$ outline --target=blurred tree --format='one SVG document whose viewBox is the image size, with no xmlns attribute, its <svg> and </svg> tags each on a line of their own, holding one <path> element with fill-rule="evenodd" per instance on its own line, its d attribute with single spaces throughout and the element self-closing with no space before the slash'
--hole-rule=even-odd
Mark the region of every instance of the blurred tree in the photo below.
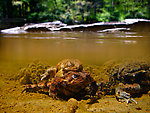
<svg viewBox="0 0 150 113">
<path fill-rule="evenodd" d="M 13 13 L 12 6 L 12 0 L 2 0 L 0 1 L 1 15 L 4 15 L 2 16 L 6 18 L 10 18 L 14 15 L 11 14 Z"/>
<path fill-rule="evenodd" d="M 60 20 L 66 23 L 72 24 L 79 23 L 89 23 L 99 21 L 120 21 L 125 19 L 126 18 L 146 18 L 150 19 L 150 0 L 0 0 L 0 18 L 6 18 L 21 17 L 26 18 L 28 22 L 38 22 L 51 21 Z"/>
<path fill-rule="evenodd" d="M 150 20 L 150 0 L 147 0 L 148 4 L 147 8 L 148 12 L 147 10 L 148 17 Z"/>
</svg>

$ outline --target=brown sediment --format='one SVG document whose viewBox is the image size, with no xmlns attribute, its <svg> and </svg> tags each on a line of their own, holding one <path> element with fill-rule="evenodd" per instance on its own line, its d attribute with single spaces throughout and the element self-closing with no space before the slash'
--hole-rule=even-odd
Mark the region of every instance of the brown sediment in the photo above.
<svg viewBox="0 0 150 113">
<path fill-rule="evenodd" d="M 102 96 L 100 99 L 91 101 L 91 99 L 83 99 L 79 101 L 76 100 L 72 98 L 67 101 L 61 100 L 57 100 L 53 99 L 47 95 L 46 94 L 38 93 L 25 93 L 21 94 L 23 87 L 20 83 L 19 79 L 22 78 L 17 79 L 18 75 L 13 73 L 19 73 L 17 72 L 10 72 L 10 74 L 8 73 L 0 73 L 0 101 L 0 113 L 17 113 L 15 112 L 24 113 L 41 113 L 39 112 L 46 113 L 54 113 L 58 112 L 73 113 L 90 113 L 94 112 L 99 113 L 118 112 L 118 113 L 123 112 L 125 113 L 130 112 L 142 113 L 143 112 L 150 112 L 150 93 L 146 94 L 144 94 L 140 97 L 133 98 L 139 103 L 137 104 L 133 103 L 125 104 L 127 103 L 122 103 L 117 101 L 114 95 Z M 109 66 L 105 64 L 106 65 L 102 67 L 91 65 L 84 65 L 84 70 L 90 72 L 92 77 L 97 81 L 108 81 L 109 77 L 104 74 L 105 72 Z M 117 63 L 110 63 L 109 62 L 110 66 L 115 64 Z M 46 66 L 47 65 L 44 65 L 44 70 Z M 28 66 L 27 69 L 29 70 Z M 35 79 L 34 76 L 33 79 Z M 32 66 L 35 67 L 37 66 Z"/>
</svg>

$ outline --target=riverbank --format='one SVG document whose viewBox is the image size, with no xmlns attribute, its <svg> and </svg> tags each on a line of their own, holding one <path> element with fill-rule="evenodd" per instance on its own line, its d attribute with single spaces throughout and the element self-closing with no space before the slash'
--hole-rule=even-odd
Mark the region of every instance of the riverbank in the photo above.
<svg viewBox="0 0 150 113">
<path fill-rule="evenodd" d="M 35 24 L 34 23 L 26 24 L 25 25 L 21 27 L 17 27 L 3 30 L 0 31 L 3 33 L 11 33 L 9 34 L 13 33 L 11 34 L 18 33 L 33 32 L 50 31 L 89 31 L 106 32 L 123 31 L 132 30 L 134 27 L 140 25 L 138 24 L 143 24 L 148 26 L 150 24 L 150 20 L 142 19 L 125 19 L 124 21 L 118 22 L 101 22 L 89 24 L 72 25 L 68 25 L 63 23 L 59 21 L 50 22 Z"/>
<path fill-rule="evenodd" d="M 7 29 L 18 26 L 23 26 L 25 22 L 25 19 L 23 18 L 2 18 L 4 19 L 0 19 L 0 30 Z"/>
</svg>

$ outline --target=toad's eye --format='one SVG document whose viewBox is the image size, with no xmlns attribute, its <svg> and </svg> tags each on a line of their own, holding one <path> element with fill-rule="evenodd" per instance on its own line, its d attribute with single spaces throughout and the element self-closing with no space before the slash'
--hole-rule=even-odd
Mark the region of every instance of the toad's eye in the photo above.
<svg viewBox="0 0 150 113">
<path fill-rule="evenodd" d="M 65 66 L 63 65 L 61 65 L 61 68 L 65 68 Z"/>
<path fill-rule="evenodd" d="M 72 78 L 78 78 L 80 76 L 78 75 L 72 75 Z"/>
<path fill-rule="evenodd" d="M 68 61 L 68 66 L 72 66 L 73 65 L 69 62 Z"/>
</svg>

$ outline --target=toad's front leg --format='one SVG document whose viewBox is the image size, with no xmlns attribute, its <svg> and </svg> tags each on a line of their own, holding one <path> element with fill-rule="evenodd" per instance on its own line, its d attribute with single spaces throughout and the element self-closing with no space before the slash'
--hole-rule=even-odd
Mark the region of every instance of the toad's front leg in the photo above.
<svg viewBox="0 0 150 113">
<path fill-rule="evenodd" d="M 132 97 L 131 99 L 131 95 L 128 93 L 124 91 L 123 92 L 123 87 L 122 86 L 118 86 L 115 90 L 115 95 L 118 101 L 122 101 L 120 102 L 126 101 L 128 105 L 129 102 L 133 102 L 137 104 L 137 103 Z"/>
<path fill-rule="evenodd" d="M 49 96 L 53 98 L 53 99 L 57 99 L 57 94 L 56 91 L 57 93 L 56 89 L 57 90 L 55 85 L 52 83 L 49 85 Z"/>
<path fill-rule="evenodd" d="M 50 84 L 47 84 L 47 85 L 49 88 L 49 96 L 55 99 L 59 99 L 58 98 L 60 95 L 61 93 L 63 95 L 66 85 L 66 81 L 58 77 L 59 78 L 54 78 Z"/>
</svg>

